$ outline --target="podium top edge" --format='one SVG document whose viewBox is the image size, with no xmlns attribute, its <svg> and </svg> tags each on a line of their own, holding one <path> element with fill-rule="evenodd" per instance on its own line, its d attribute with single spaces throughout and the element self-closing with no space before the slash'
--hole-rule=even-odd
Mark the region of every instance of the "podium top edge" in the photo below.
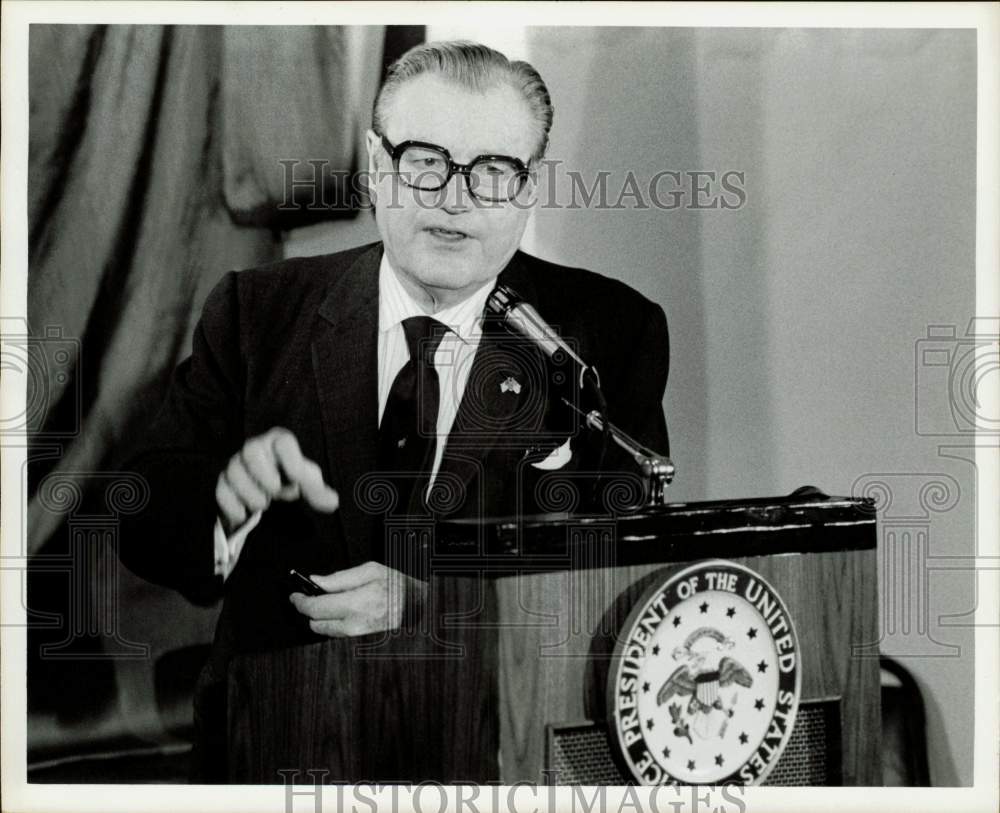
<svg viewBox="0 0 1000 813">
<path fill-rule="evenodd" d="M 717 557 L 732 558 L 793 553 L 847 552 L 874 549 L 877 543 L 877 514 L 873 500 L 809 495 L 804 496 L 673 504 L 614 514 L 555 513 L 517 517 L 443 520 L 436 523 L 432 537 L 426 538 L 424 553 L 440 567 L 474 565 L 478 568 L 502 570 L 512 565 L 516 568 L 559 569 L 591 566 L 579 562 L 605 561 L 596 554 L 609 549 L 618 565 L 679 561 Z"/>
<path fill-rule="evenodd" d="M 837 497 L 784 497 L 668 503 L 662 506 L 617 510 L 612 509 L 605 512 L 555 512 L 518 516 L 490 516 L 478 518 L 440 519 L 439 527 L 465 528 L 472 527 L 516 528 L 524 529 L 547 526 L 613 521 L 626 523 L 640 520 L 721 516 L 739 514 L 753 515 L 759 518 L 773 517 L 798 512 L 814 512 L 817 517 L 828 514 L 832 523 L 836 514 L 841 520 L 846 516 L 855 516 L 859 522 L 876 521 L 876 506 L 871 498 Z"/>
</svg>

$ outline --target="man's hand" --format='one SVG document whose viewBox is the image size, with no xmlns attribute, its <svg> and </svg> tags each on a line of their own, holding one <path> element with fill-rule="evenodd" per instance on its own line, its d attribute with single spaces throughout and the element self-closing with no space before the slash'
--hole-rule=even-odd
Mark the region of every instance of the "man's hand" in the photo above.
<svg viewBox="0 0 1000 813">
<path fill-rule="evenodd" d="M 295 437 L 288 429 L 274 428 L 265 434 L 249 439 L 238 453 L 234 455 L 218 478 L 215 495 L 220 517 L 227 533 L 231 533 L 246 521 L 253 512 L 265 510 L 272 500 L 295 501 L 301 497 L 314 509 L 326 513 L 334 512 L 339 506 L 339 495 L 324 482 L 320 466 L 303 456 Z"/>
<path fill-rule="evenodd" d="M 291 593 L 290 600 L 298 611 L 309 618 L 311 631 L 332 637 L 354 636 L 395 629 L 401 625 L 405 606 L 416 607 L 422 603 L 426 588 L 425 583 L 372 560 L 361 565 L 327 575 L 313 575 L 309 577 L 326 591 L 326 595 L 309 597 L 301 593 Z"/>
</svg>

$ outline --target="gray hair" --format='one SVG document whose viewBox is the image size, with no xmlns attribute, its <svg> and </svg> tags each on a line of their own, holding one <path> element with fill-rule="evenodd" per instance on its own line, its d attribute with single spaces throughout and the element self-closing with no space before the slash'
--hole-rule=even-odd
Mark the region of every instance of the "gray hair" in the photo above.
<svg viewBox="0 0 1000 813">
<path fill-rule="evenodd" d="M 372 118 L 372 129 L 383 136 L 386 106 L 405 82 L 422 74 L 439 75 L 471 91 L 481 92 L 505 83 L 520 92 L 539 128 L 540 136 L 532 158 L 540 159 L 546 151 L 554 112 L 547 87 L 538 72 L 526 61 L 511 61 L 503 54 L 482 44 L 465 41 L 443 41 L 422 44 L 410 49 L 389 67 L 385 81 L 375 99 Z"/>
</svg>

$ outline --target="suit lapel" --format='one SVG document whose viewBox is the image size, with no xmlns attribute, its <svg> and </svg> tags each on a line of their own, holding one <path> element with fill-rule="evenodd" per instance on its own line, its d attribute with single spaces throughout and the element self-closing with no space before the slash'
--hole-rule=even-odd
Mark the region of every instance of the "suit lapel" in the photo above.
<svg viewBox="0 0 1000 813">
<path fill-rule="evenodd" d="M 355 486 L 359 478 L 375 469 L 378 423 L 378 276 L 382 248 L 378 244 L 363 254 L 329 287 L 316 319 L 312 343 L 312 362 L 323 422 L 324 437 L 332 483 L 341 497 L 340 513 L 350 562 L 359 563 L 371 558 L 371 542 L 376 518 L 361 509 L 356 498 Z"/>
</svg>

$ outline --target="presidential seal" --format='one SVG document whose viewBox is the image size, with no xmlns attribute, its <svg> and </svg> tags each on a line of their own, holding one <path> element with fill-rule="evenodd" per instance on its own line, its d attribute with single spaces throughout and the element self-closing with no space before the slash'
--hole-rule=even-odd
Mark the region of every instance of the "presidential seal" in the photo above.
<svg viewBox="0 0 1000 813">
<path fill-rule="evenodd" d="M 793 623 L 781 598 L 761 576 L 746 567 L 724 560 L 710 560 L 687 568 L 652 586 L 639 600 L 620 633 L 608 679 L 607 692 L 611 737 L 632 775 L 642 784 L 760 784 L 774 767 L 791 734 L 798 707 L 801 680 L 798 644 Z"/>
</svg>

